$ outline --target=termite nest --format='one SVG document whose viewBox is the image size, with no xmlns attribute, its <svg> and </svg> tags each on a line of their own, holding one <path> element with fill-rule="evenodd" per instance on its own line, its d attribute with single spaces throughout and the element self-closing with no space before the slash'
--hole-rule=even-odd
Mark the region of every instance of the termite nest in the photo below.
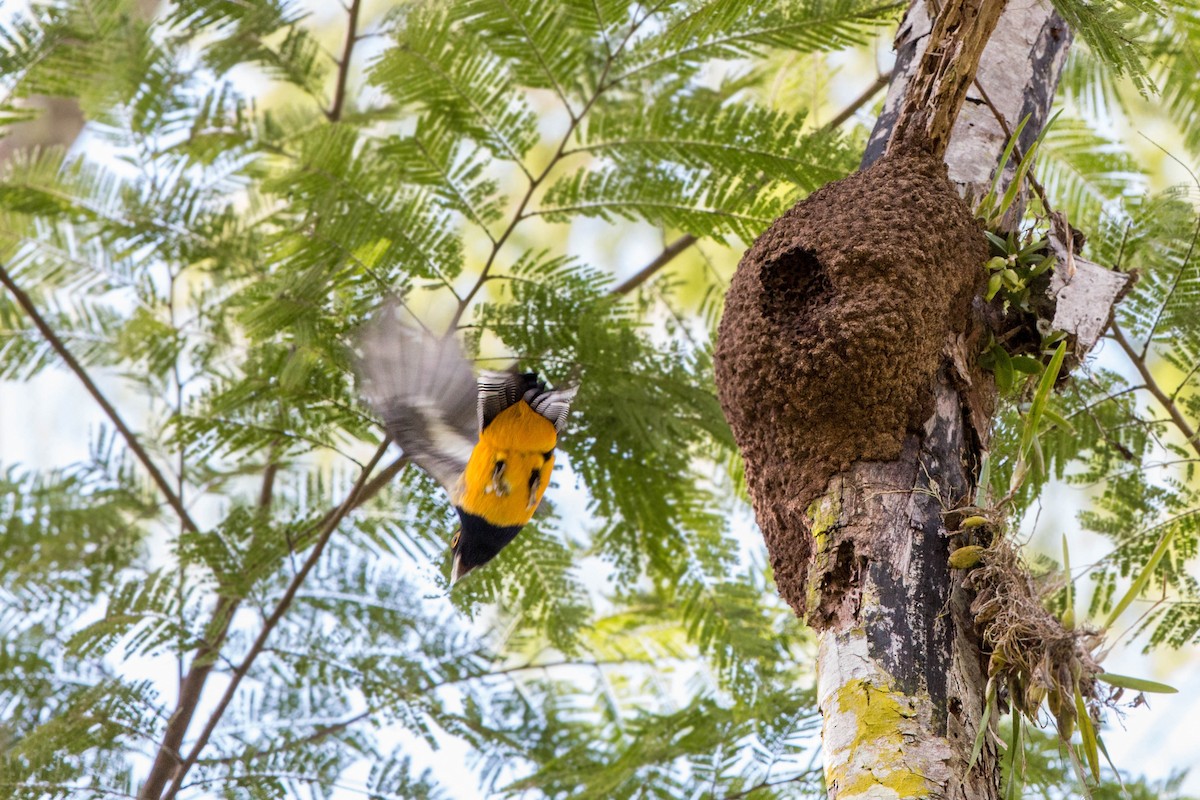
<svg viewBox="0 0 1200 800">
<path fill-rule="evenodd" d="M 868 168 L 814 192 L 777 219 L 744 255 L 732 280 L 718 334 L 715 362 L 719 398 L 745 460 L 748 486 L 782 594 L 797 611 L 804 607 L 804 580 L 813 543 L 804 511 L 824 492 L 831 476 L 855 462 L 895 459 L 907 434 L 918 429 L 932 413 L 934 380 L 948 346 L 967 326 L 972 298 L 982 289 L 989 250 L 982 229 L 947 177 L 943 161 L 920 150 L 898 150 Z"/>
</svg>

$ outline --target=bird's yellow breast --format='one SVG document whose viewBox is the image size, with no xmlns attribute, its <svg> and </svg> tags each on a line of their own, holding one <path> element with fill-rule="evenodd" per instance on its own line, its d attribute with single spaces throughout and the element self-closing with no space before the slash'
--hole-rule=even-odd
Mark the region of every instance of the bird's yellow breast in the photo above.
<svg viewBox="0 0 1200 800">
<path fill-rule="evenodd" d="M 501 527 L 525 525 L 532 516 L 546 489 L 554 461 L 553 450 L 557 441 L 557 433 L 553 424 L 536 412 L 525 401 L 520 401 L 499 414 L 482 432 L 468 462 L 456 505 L 469 513 L 482 517 L 490 523 Z"/>
</svg>

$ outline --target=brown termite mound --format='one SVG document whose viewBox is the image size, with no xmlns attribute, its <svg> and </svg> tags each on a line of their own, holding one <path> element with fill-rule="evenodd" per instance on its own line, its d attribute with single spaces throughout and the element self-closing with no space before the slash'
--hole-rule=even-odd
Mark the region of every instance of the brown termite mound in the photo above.
<svg viewBox="0 0 1200 800">
<path fill-rule="evenodd" d="M 971 297 L 981 286 L 988 249 L 979 224 L 947 178 L 942 159 L 916 148 L 895 150 L 868 168 L 814 192 L 775 221 L 742 258 L 730 287 L 718 335 L 715 364 L 719 399 L 745 460 L 748 485 L 782 596 L 800 614 L 806 609 L 804 581 L 814 545 L 805 510 L 825 491 L 831 477 L 855 462 L 896 459 L 907 433 L 918 431 L 932 412 L 933 382 L 948 342 L 966 325 Z"/>
</svg>

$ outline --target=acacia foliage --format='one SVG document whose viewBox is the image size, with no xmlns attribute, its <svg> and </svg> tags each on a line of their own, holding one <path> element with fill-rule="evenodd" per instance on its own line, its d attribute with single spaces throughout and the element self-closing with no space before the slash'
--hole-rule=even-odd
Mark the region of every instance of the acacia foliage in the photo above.
<svg viewBox="0 0 1200 800">
<path fill-rule="evenodd" d="M 116 156 L 34 151 L 8 161 L 0 173 L 0 260 L 85 370 L 137 391 L 148 405 L 132 427 L 198 520 L 195 532 L 180 523 L 121 436 L 102 425 L 79 462 L 50 472 L 6 464 L 0 480 L 0 742 L 0 788 L 13 796 L 111 797 L 134 793 L 175 709 L 174 682 L 138 673 L 146 658 L 163 675 L 215 642 L 218 676 L 235 671 L 383 432 L 359 403 L 351 364 L 355 331 L 387 299 L 401 296 L 420 322 L 441 330 L 452 320 L 485 367 L 515 359 L 559 382 L 577 373 L 582 383 L 555 492 L 584 499 L 540 518 L 497 561 L 446 596 L 451 512 L 431 481 L 405 467 L 344 517 L 317 568 L 302 584 L 184 783 L 183 796 L 277 797 L 365 790 L 372 797 L 444 797 L 460 766 L 418 767 L 407 753 L 458 741 L 471 748 L 469 764 L 484 794 L 536 797 L 801 797 L 821 790 L 811 751 L 815 721 L 803 632 L 773 595 L 759 549 L 734 538 L 729 519 L 746 514 L 733 447 L 711 389 L 710 340 L 730 245 L 742 245 L 801 195 L 854 169 L 861 140 L 815 125 L 804 102 L 774 97 L 781 61 L 816 67 L 827 52 L 863 47 L 895 22 L 902 3 L 859 0 L 678 0 L 649 5 L 623 0 L 463 0 L 398 4 L 363 25 L 348 51 L 293 2 L 181 0 L 146 20 L 125 0 L 43 2 L 0 26 L 3 125 L 23 118 L 19 99 L 38 93 L 75 95 L 90 120 L 86 141 Z M 1148 2 L 1104 9 L 1064 0 L 1092 43 L 1067 90 L 1115 97 L 1112 75 L 1175 77 L 1185 55 L 1164 45 L 1181 28 L 1165 26 L 1153 66 L 1123 38 L 1156 10 Z M 1115 232 L 1135 168 L 1101 145 L 1060 148 L 1064 205 Z M 601 235 L 631 229 L 704 240 L 691 282 L 616 292 L 614 262 L 624 276 L 643 265 L 604 251 Z M 61 361 L 8 293 L 0 295 L 0 376 L 31 382 Z M 1178 230 L 1148 215 L 1141 253 L 1164 260 L 1159 287 L 1191 261 L 1176 247 Z M 1102 437 L 1079 437 L 1053 463 L 1114 467 Z M 1183 120 L 1195 84 L 1163 79 Z M 1097 415 L 1140 412 L 1114 390 Z M 240 89 L 247 75 L 266 76 L 271 90 Z M 215 608 L 239 605 L 227 634 Z M 1101 141 L 1084 119 L 1078 135 Z M 1182 225 L 1191 211 L 1168 202 Z"/>
<path fill-rule="evenodd" d="M 10 466 L 3 480 L 2 784 L 5 795 L 99 797 L 134 791 L 175 707 L 173 680 L 136 678 L 132 660 L 148 658 L 168 675 L 205 641 L 220 651 L 217 674 L 235 670 L 382 433 L 359 403 L 351 361 L 356 329 L 389 298 L 401 297 L 421 324 L 443 329 L 452 318 L 486 367 L 514 359 L 560 382 L 576 372 L 582 384 L 558 482 L 585 499 L 586 510 L 541 516 L 496 563 L 447 596 L 445 555 L 453 515 L 429 480 L 408 468 L 344 518 L 318 567 L 302 585 L 188 777 L 182 794 L 252 797 L 334 793 L 346 780 L 378 797 L 444 796 L 437 783 L 461 771 L 422 772 L 396 743 L 465 741 L 485 792 L 553 796 L 671 795 L 702 784 L 731 793 L 772 777 L 804 779 L 769 793 L 793 793 L 816 778 L 796 743 L 812 728 L 813 708 L 794 655 L 803 637 L 768 589 L 762 559 L 741 555 L 729 529 L 731 442 L 712 391 L 705 326 L 652 330 L 666 303 L 613 293 L 613 275 L 565 243 L 564 227 L 582 219 L 635 222 L 716 242 L 744 241 L 798 196 L 852 169 L 856 152 L 840 136 L 805 125 L 805 112 L 772 108 L 757 97 L 766 73 L 707 76 L 714 66 L 779 51 L 814 53 L 861 42 L 895 15 L 895 2 L 772 3 L 482 2 L 400 4 L 368 23 L 375 54 L 342 65 L 330 58 L 315 22 L 291 2 L 180 2 L 146 21 L 120 0 L 36 4 L 0 31 L 0 71 L 10 92 L 9 121 L 21 117 L 20 96 L 73 93 L 90 119 L 88 138 L 116 152 L 117 160 L 51 152 L 25 153 L 5 165 L 0 188 L 0 260 L 85 369 L 137 387 L 150 409 L 133 427 L 198 521 L 194 532 L 173 516 L 122 438 L 101 427 L 87 459 L 51 474 Z M 0 361 L 5 378 L 32 381 L 60 360 L 7 293 L 0 301 Z M 252 72 L 269 77 L 275 95 L 254 96 L 236 88 Z M 217 606 L 240 608 L 226 634 Z"/>
</svg>

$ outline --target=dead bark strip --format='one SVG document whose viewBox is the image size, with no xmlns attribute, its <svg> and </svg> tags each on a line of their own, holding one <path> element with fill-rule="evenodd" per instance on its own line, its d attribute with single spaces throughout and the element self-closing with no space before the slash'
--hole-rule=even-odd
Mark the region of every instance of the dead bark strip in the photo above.
<svg viewBox="0 0 1200 800">
<path fill-rule="evenodd" d="M 916 70 L 909 82 L 888 146 L 889 150 L 898 147 L 921 147 L 936 156 L 944 155 L 966 94 L 975 77 L 983 51 L 1006 5 L 1008 0 L 958 0 L 942 3 L 933 25 L 929 39 L 933 46 L 925 48 L 917 60 Z"/>
<path fill-rule="evenodd" d="M 1010 134 L 1027 114 L 1031 117 L 1018 142 L 1022 152 L 1027 151 L 1047 121 L 1060 74 L 1072 41 L 1071 30 L 1047 2 L 1011 3 L 1000 18 L 982 56 L 975 80 L 968 89 L 945 155 L 951 181 L 970 204 L 974 204 L 989 188 L 995 167 Z M 867 144 L 862 163 L 863 168 L 879 159 L 885 152 L 909 83 L 913 78 L 933 25 L 925 0 L 919 0 L 911 6 L 898 31 L 895 42 L 896 64 L 884 107 Z M 1010 177 L 1016 165 L 1009 164 L 1007 173 Z M 997 112 L 1004 118 L 1004 126 L 997 119 Z"/>
</svg>

